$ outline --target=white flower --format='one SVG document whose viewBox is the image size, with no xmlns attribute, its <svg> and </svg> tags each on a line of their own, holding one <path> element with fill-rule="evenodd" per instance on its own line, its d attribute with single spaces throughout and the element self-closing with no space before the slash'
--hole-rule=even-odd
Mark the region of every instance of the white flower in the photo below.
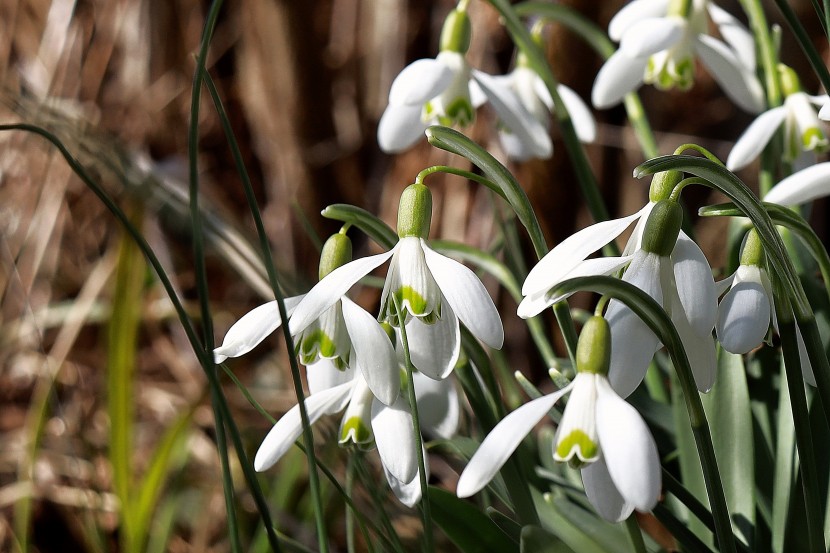
<svg viewBox="0 0 830 553">
<path fill-rule="evenodd" d="M 644 237 L 648 232 L 646 228 L 657 203 L 651 202 L 637 213 L 624 218 L 597 223 L 568 238 L 546 255 L 530 272 L 521 291 L 526 296 L 519 307 L 518 314 L 527 319 L 568 296 L 552 296 L 549 291 L 565 279 L 583 276 L 614 273 L 629 263 L 622 279 L 642 289 L 658 302 L 671 317 L 683 342 L 693 370 L 698 388 L 703 392 L 712 387 L 715 374 L 715 352 L 712 331 L 717 317 L 717 299 L 711 270 L 702 251 L 678 226 L 675 230 L 676 242 L 664 245 L 668 251 L 660 254 L 642 248 Z M 644 378 L 649 362 L 660 345 L 658 338 L 645 323 L 620 301 L 612 300 L 605 315 L 612 327 L 612 370 L 609 377 L 615 390 L 623 397 L 629 396 Z M 636 219 L 640 220 L 621 257 L 585 259 L 618 236 Z M 671 232 L 655 228 L 655 234 L 670 236 Z"/>
<path fill-rule="evenodd" d="M 295 309 L 290 321 L 291 333 L 298 333 L 304 329 L 360 279 L 391 258 L 391 263 L 382 295 L 380 319 L 397 324 L 390 298 L 395 297 L 405 315 L 407 333 L 412 345 L 412 361 L 416 368 L 431 378 L 440 379 L 446 377 L 454 367 L 460 347 L 459 319 L 478 338 L 491 347 L 500 348 L 503 342 L 503 330 L 498 312 L 483 285 L 473 272 L 463 265 L 432 250 L 422 238 L 410 236 L 399 240 L 393 249 L 388 252 L 356 260 L 333 271 L 308 292 L 303 300 Z M 377 371 L 363 371 L 369 386 L 378 398 L 386 404 L 393 403 L 398 394 L 401 379 L 398 370 L 386 365 L 385 369 L 378 367 Z"/>
<path fill-rule="evenodd" d="M 588 499 L 603 517 L 611 521 L 619 521 L 628 517 L 633 510 L 649 511 L 656 505 L 661 485 L 660 465 L 656 445 L 647 427 L 637 411 L 616 394 L 604 375 L 579 372 L 571 384 L 561 390 L 534 400 L 520 407 L 502 420 L 485 439 L 463 472 L 458 482 L 457 493 L 458 497 L 468 497 L 481 489 L 491 480 L 524 438 L 565 393 L 572 392 L 556 436 L 553 455 L 557 461 L 570 461 L 582 467 L 582 477 Z"/>
<path fill-rule="evenodd" d="M 744 354 L 759 346 L 763 341 L 769 328 L 773 311 L 771 285 L 764 269 L 759 266 L 741 264 L 733 275 L 718 283 L 719 288 L 728 288 L 728 291 L 719 304 L 716 331 L 718 340 L 726 351 L 737 354 Z"/>
<path fill-rule="evenodd" d="M 708 0 L 693 0 L 688 17 L 670 13 L 670 2 L 666 0 L 634 0 L 623 8 L 609 23 L 609 36 L 620 43 L 619 50 L 608 59 L 597 76 L 592 93 L 594 107 L 605 108 L 618 104 L 626 94 L 633 91 L 644 82 L 666 89 L 677 86 L 684 91 L 692 86 L 694 77 L 694 55 L 699 58 L 728 96 L 741 108 L 752 113 L 760 112 L 764 106 L 764 91 L 755 74 L 756 64 L 753 36 L 735 18 Z M 707 13 L 716 26 L 726 42 L 716 39 L 708 34 Z"/>
<path fill-rule="evenodd" d="M 545 131 L 545 138 L 550 126 L 550 114 L 554 108 L 553 100 L 544 82 L 538 74 L 525 64 L 520 63 L 513 71 L 506 75 L 495 77 L 482 77 L 477 73 L 479 80 L 487 78 L 492 95 L 497 90 L 503 103 L 512 111 L 524 115 L 506 95 L 511 94 L 517 99 L 523 110 L 539 123 Z M 525 133 L 512 131 L 516 124 L 511 125 L 506 121 L 502 121 L 499 136 L 506 153 L 511 159 L 522 161 L 532 158 L 549 158 L 553 152 L 549 137 L 544 144 L 538 129 L 534 132 L 539 133 L 540 138 L 538 142 L 528 139 Z M 596 124 L 589 109 L 579 96 L 572 89 L 560 84 L 556 89 L 571 116 L 578 138 L 583 142 L 594 142 L 596 135 Z M 520 123 L 519 128 L 531 128 L 527 123 Z"/>
<path fill-rule="evenodd" d="M 830 195 L 830 162 L 824 162 L 812 166 L 792 174 L 781 181 L 764 196 L 763 201 L 789 206 L 807 203 L 818 198 Z"/>
<path fill-rule="evenodd" d="M 527 152 L 529 157 L 549 158 L 552 153 L 552 144 L 545 125 L 531 114 L 507 83 L 470 67 L 463 53 L 442 50 L 435 59 L 423 59 L 415 61 L 404 69 L 393 82 L 389 96 L 389 104 L 381 118 L 378 129 L 378 142 L 382 150 L 388 153 L 396 153 L 407 149 L 423 136 L 427 127 L 434 124 L 467 126 L 474 120 L 476 107 L 488 100 L 504 126 L 518 143 L 523 152 Z"/>
<path fill-rule="evenodd" d="M 755 119 L 739 138 L 729 155 L 727 161 L 727 168 L 734 172 L 746 166 L 760 154 L 777 130 L 784 124 L 785 140 L 784 157 L 789 161 L 796 161 L 803 152 L 815 151 L 820 152 L 827 148 L 828 142 L 813 104 L 820 105 L 823 99 L 812 97 L 803 92 L 793 92 L 786 97 L 783 105 L 771 109 L 763 113 Z"/>
<path fill-rule="evenodd" d="M 339 443 L 345 445 L 351 444 L 364 449 L 377 447 L 387 480 L 398 498 L 410 508 L 421 499 L 417 456 L 417 447 L 409 404 L 401 397 L 388 407 L 376 399 L 364 380 L 361 372 L 352 368 L 341 371 L 325 360 L 308 369 L 310 395 L 304 401 L 311 425 L 324 415 L 336 413 L 345 409 L 339 432 Z M 416 400 L 418 404 L 423 432 L 431 436 L 449 438 L 457 430 L 460 408 L 452 380 L 436 381 L 425 377 L 419 373 L 414 373 Z M 302 423 L 298 404 L 290 410 L 276 423 L 263 441 L 255 457 L 254 466 L 257 471 L 267 470 L 279 460 L 302 434 Z"/>
</svg>

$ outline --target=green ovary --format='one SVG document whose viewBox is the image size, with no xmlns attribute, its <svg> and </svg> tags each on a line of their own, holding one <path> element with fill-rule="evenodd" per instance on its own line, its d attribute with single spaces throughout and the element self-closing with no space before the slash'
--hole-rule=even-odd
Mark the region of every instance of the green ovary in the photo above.
<svg viewBox="0 0 830 553">
<path fill-rule="evenodd" d="M 576 468 L 579 468 L 585 464 L 596 459 L 598 455 L 598 445 L 584 432 L 580 430 L 574 430 L 562 439 L 558 441 L 555 453 L 556 458 L 560 460 L 568 460 L 570 464 Z"/>
</svg>

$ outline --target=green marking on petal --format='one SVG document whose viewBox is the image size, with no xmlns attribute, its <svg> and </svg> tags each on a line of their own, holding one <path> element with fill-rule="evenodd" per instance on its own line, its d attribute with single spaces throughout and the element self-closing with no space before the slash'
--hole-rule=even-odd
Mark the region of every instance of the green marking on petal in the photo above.
<svg viewBox="0 0 830 553">
<path fill-rule="evenodd" d="M 558 460 L 567 460 L 574 468 L 578 468 L 597 459 L 598 453 L 598 444 L 592 440 L 583 430 L 575 429 L 557 443 L 554 457 Z"/>
<path fill-rule="evenodd" d="M 422 316 L 426 315 L 427 305 L 427 300 L 413 288 L 409 286 L 403 286 L 396 291 L 395 296 L 398 303 L 402 308 L 406 308 L 410 313 L 416 316 Z"/>
<path fill-rule="evenodd" d="M 461 126 L 468 126 L 474 121 L 474 111 L 472 105 L 468 99 L 462 97 L 460 98 L 456 98 L 446 109 L 446 115 L 454 122 Z"/>
<path fill-rule="evenodd" d="M 371 430 L 364 424 L 363 420 L 358 417 L 352 417 L 342 423 L 340 433 L 339 444 L 346 444 L 351 442 L 359 446 L 362 446 L 370 443 L 374 440 Z"/>
<path fill-rule="evenodd" d="M 318 352 L 321 357 L 330 358 L 334 358 L 337 352 L 336 344 L 332 338 L 327 335 L 322 329 L 317 329 L 309 334 L 304 334 L 299 345 L 299 353 L 303 359 L 309 358 L 313 360 L 316 356 Z M 303 363 L 307 362 L 304 360 Z"/>
<path fill-rule="evenodd" d="M 678 63 L 675 69 L 677 74 L 676 79 L 676 83 L 679 89 L 683 91 L 689 90 L 692 86 L 694 82 L 694 67 L 691 59 L 687 58 Z"/>
<path fill-rule="evenodd" d="M 812 150 L 823 151 L 828 146 L 828 141 L 822 130 L 816 127 L 810 127 L 802 135 L 802 145 L 803 149 L 808 151 Z"/>
</svg>

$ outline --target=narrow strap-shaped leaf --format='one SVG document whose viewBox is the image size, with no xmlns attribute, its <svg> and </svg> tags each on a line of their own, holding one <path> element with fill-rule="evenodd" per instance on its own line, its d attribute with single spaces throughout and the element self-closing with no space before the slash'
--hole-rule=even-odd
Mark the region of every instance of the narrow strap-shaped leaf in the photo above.
<svg viewBox="0 0 830 553">
<path fill-rule="evenodd" d="M 341 221 L 352 225 L 358 228 L 380 245 L 387 249 L 391 249 L 398 242 L 398 236 L 392 228 L 376 216 L 362 208 L 347 204 L 332 204 L 322 210 L 321 215 L 327 218 Z"/>
<path fill-rule="evenodd" d="M 464 553 L 486 553 L 494 551 L 509 553 L 519 551 L 518 544 L 510 539 L 499 527 L 475 506 L 468 502 L 460 499 L 451 493 L 439 488 L 430 486 L 428 490 L 429 499 L 433 507 L 433 518 L 438 525 L 447 535 L 454 544 Z"/>
</svg>

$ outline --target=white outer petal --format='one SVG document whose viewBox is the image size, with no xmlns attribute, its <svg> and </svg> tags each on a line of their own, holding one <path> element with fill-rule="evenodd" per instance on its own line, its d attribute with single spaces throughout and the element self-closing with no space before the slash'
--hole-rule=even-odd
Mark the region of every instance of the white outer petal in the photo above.
<svg viewBox="0 0 830 553">
<path fill-rule="evenodd" d="M 402 482 L 409 482 L 417 475 L 418 469 L 416 442 L 413 426 L 413 419 L 406 401 L 400 397 L 392 406 L 386 406 L 375 400 L 372 405 L 372 428 L 377 446 L 384 468 L 390 472 L 396 479 Z"/>
<path fill-rule="evenodd" d="M 275 464 L 287 451 L 301 435 L 303 429 L 299 405 L 295 405 L 275 424 L 266 436 L 259 448 L 254 459 L 254 469 L 259 472 L 266 470 Z M 353 386 L 351 382 L 309 396 L 304 400 L 310 424 L 316 422 L 321 416 L 342 410 L 350 397 Z"/>
<path fill-rule="evenodd" d="M 718 6 L 713 2 L 707 2 L 707 9 L 712 20 L 717 26 L 720 33 L 732 49 L 746 70 L 755 72 L 756 66 L 755 43 L 753 36 L 743 24 L 733 16 Z"/>
<path fill-rule="evenodd" d="M 626 397 L 634 391 L 642 381 L 652 357 L 659 346 L 659 339 L 635 313 L 618 300 L 611 300 L 605 316 L 611 328 L 612 349 L 609 376 L 612 385 L 620 396 Z M 659 304 L 663 305 L 663 293 L 659 279 L 661 261 L 659 256 L 638 249 L 622 280 L 637 286 L 651 296 Z"/>
<path fill-rule="evenodd" d="M 634 506 L 626 501 L 617 489 L 610 475 L 604 459 L 600 459 L 582 468 L 581 473 L 586 494 L 590 502 L 602 517 L 611 522 L 619 522 L 629 517 L 634 510 Z"/>
<path fill-rule="evenodd" d="M 736 171 L 746 166 L 759 155 L 786 118 L 787 110 L 783 105 L 765 112 L 756 118 L 738 139 L 727 159 L 727 168 L 732 171 Z"/>
<path fill-rule="evenodd" d="M 694 330 L 701 335 L 710 335 L 717 318 L 717 294 L 711 269 L 705 256 L 697 244 L 681 231 L 671 256 L 678 295 L 687 319 Z"/>
<path fill-rule="evenodd" d="M 350 300 L 344 296 L 341 301 L 344 319 L 352 344 L 354 360 L 350 360 L 350 364 L 359 366 L 366 382 L 374 395 L 386 405 L 391 405 L 398 397 L 400 386 L 400 374 L 397 357 L 392 343 L 386 333 L 374 317 Z"/>
<path fill-rule="evenodd" d="M 412 317 L 406 325 L 406 329 L 412 363 L 420 372 L 432 379 L 439 380 L 446 378 L 453 370 L 458 359 L 460 351 L 460 333 L 458 320 L 453 310 L 445 308 L 442 312 L 441 318 L 433 324 L 426 324 L 416 317 Z"/>
<path fill-rule="evenodd" d="M 820 163 L 793 174 L 779 182 L 763 199 L 766 202 L 770 202 L 788 206 L 806 203 L 820 197 L 830 195 L 830 162 Z"/>
<path fill-rule="evenodd" d="M 309 392 L 312 396 L 326 390 L 352 381 L 355 377 L 357 369 L 348 367 L 344 370 L 339 370 L 330 359 L 321 358 L 320 360 L 306 367 L 306 376 L 308 384 Z"/>
<path fill-rule="evenodd" d="M 687 25 L 686 20 L 680 17 L 666 16 L 668 17 L 652 17 L 643 19 L 632 25 L 621 38 L 619 51 L 632 58 L 646 57 L 669 48 L 679 41 L 683 36 L 684 30 Z"/>
<path fill-rule="evenodd" d="M 435 380 L 428 377 L 419 372 L 414 372 L 413 377 L 417 403 L 419 411 L 419 420 L 424 434 L 431 438 L 441 438 L 448 439 L 456 434 L 460 418 L 460 405 L 458 393 L 455 386 L 453 377 L 442 380 Z"/>
<path fill-rule="evenodd" d="M 587 105 L 577 93 L 568 87 L 561 84 L 556 88 L 572 120 L 577 136 L 582 143 L 590 143 L 594 141 L 596 137 L 596 124 L 593 116 Z"/>
<path fill-rule="evenodd" d="M 419 107 L 439 94 L 448 87 L 454 76 L 454 71 L 444 63 L 437 59 L 427 59 L 417 60 L 405 67 L 392 83 L 389 95 L 389 105 L 415 105 Z"/>
<path fill-rule="evenodd" d="M 765 96 L 763 88 L 754 71 L 747 70 L 740 59 L 726 44 L 708 35 L 697 35 L 694 40 L 694 49 L 715 80 L 721 87 L 728 97 L 741 108 L 750 113 L 760 113 L 765 108 Z"/>
<path fill-rule="evenodd" d="M 600 109 L 610 108 L 620 103 L 625 95 L 637 89 L 643 81 L 648 58 L 631 58 L 622 52 L 618 51 L 609 58 L 601 68 L 593 84 L 591 100 L 595 108 Z"/>
<path fill-rule="evenodd" d="M 818 113 L 818 117 L 822 120 L 826 121 L 830 121 L 830 99 L 825 99 L 824 103 Z"/>
<path fill-rule="evenodd" d="M 634 0 L 626 5 L 610 20 L 608 31 L 610 38 L 618 43 L 621 40 L 624 33 L 634 24 L 638 21 L 646 18 L 660 16 L 666 14 L 669 6 L 669 0 Z"/>
<path fill-rule="evenodd" d="M 421 118 L 422 106 L 398 105 L 389 105 L 384 112 L 379 122 L 377 136 L 379 147 L 386 153 L 396 153 L 406 150 L 422 138 L 427 125 Z"/>
<path fill-rule="evenodd" d="M 410 508 L 414 507 L 421 500 L 421 491 L 419 475 L 419 470 L 411 481 L 405 483 L 398 480 L 384 467 L 384 471 L 387 481 L 395 496 L 401 503 Z M 428 466 L 428 463 L 425 468 L 429 474 Z"/>
<path fill-rule="evenodd" d="M 275 300 L 255 308 L 243 316 L 229 328 L 220 347 L 214 349 L 214 362 L 218 364 L 223 362 L 230 357 L 234 358 L 245 354 L 254 348 L 282 324 L 277 301 Z M 286 314 L 290 317 L 294 309 L 305 296 L 301 295 L 285 299 Z"/>
<path fill-rule="evenodd" d="M 761 344 L 770 326 L 771 306 L 770 301 L 760 280 L 760 271 L 758 267 L 741 265 L 738 270 L 732 287 L 720 303 L 716 328 L 718 339 L 726 351 L 737 354 L 744 354 Z"/>
<path fill-rule="evenodd" d="M 485 287 L 474 273 L 464 265 L 434 251 L 422 239 L 422 244 L 427 265 L 448 304 L 460 321 L 479 339 L 489 346 L 500 350 L 504 337 L 502 323 L 498 312 Z"/>
<path fill-rule="evenodd" d="M 530 114 L 526 108 L 522 105 L 517 95 L 504 83 L 487 74 L 477 70 L 472 70 L 472 76 L 484 92 L 503 124 L 537 157 L 543 159 L 551 158 L 553 149 L 552 142 L 544 125 Z"/>
<path fill-rule="evenodd" d="M 483 488 L 495 475 L 529 432 L 550 410 L 559 399 L 572 388 L 572 384 L 560 390 L 533 400 L 513 411 L 495 426 L 482 443 L 460 476 L 456 493 L 458 497 L 469 497 Z"/>
<path fill-rule="evenodd" d="M 580 230 L 560 243 L 544 256 L 530 271 L 522 287 L 522 294 L 526 296 L 547 291 L 560 281 L 580 263 L 584 261 L 590 255 L 612 241 L 623 232 L 636 219 L 641 216 L 642 210 L 626 217 L 600 222 Z"/>
<path fill-rule="evenodd" d="M 336 269 L 321 280 L 310 290 L 296 308 L 289 322 L 290 334 L 295 335 L 306 328 L 313 321 L 338 300 L 358 281 L 393 256 L 395 248 L 388 252 L 355 260 Z"/>
<path fill-rule="evenodd" d="M 650 511 L 656 505 L 661 487 L 660 461 L 656 445 L 648 428 L 636 409 L 619 397 L 612 389 L 607 380 L 597 379 L 597 431 L 603 455 L 611 478 L 622 497 L 640 511 Z"/>
<path fill-rule="evenodd" d="M 682 308 L 675 287 L 667 291 L 666 303 L 671 313 L 671 318 L 680 337 L 688 358 L 698 390 L 702 392 L 708 392 L 711 388 L 715 381 L 717 364 L 715 342 L 711 334 L 711 330 L 705 334 L 699 334 L 692 327 L 686 318 Z"/>
</svg>

